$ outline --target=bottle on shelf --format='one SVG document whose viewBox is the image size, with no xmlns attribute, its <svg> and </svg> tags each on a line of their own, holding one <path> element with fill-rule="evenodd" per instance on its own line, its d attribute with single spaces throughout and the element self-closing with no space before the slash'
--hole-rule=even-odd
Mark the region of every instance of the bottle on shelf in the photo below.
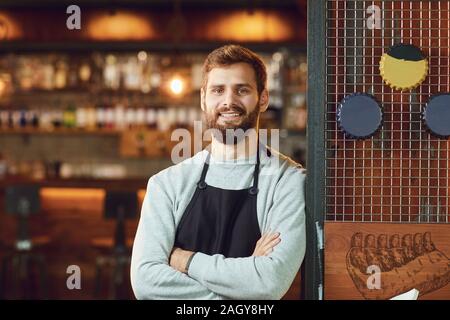
<svg viewBox="0 0 450 320">
<path fill-rule="evenodd" d="M 96 112 L 96 125 L 97 129 L 101 129 L 104 128 L 106 120 L 105 110 L 104 110 L 103 106 L 98 106 L 96 109 L 95 114 Z"/>
<path fill-rule="evenodd" d="M 59 61 L 58 61 L 56 65 L 55 80 L 55 85 L 56 89 L 63 89 L 67 86 L 68 68 L 68 67 L 65 61 L 61 60 Z"/>
<path fill-rule="evenodd" d="M 96 129 L 97 127 L 97 113 L 95 108 L 93 104 L 92 105 L 91 103 L 87 105 L 86 110 L 86 129 L 90 130 L 91 131 Z"/>
<path fill-rule="evenodd" d="M 104 83 L 106 88 L 115 90 L 119 89 L 120 85 L 120 70 L 118 65 L 116 56 L 110 54 L 106 56 L 106 58 L 105 65 L 103 71 Z"/>
<path fill-rule="evenodd" d="M 68 105 L 68 106 L 63 112 L 63 126 L 66 128 L 75 128 L 76 126 L 76 111 L 74 106 L 72 103 Z"/>
<path fill-rule="evenodd" d="M 136 124 L 139 128 L 143 128 L 145 126 L 146 118 L 146 113 L 144 108 L 143 107 L 139 107 L 136 111 Z"/>
<path fill-rule="evenodd" d="M 56 129 L 61 128 L 61 127 L 63 124 L 63 111 L 58 108 L 56 109 L 55 109 L 51 112 L 52 114 L 52 120 L 53 128 Z"/>
<path fill-rule="evenodd" d="M 53 126 L 52 121 L 52 111 L 45 109 L 40 112 L 39 121 L 39 128 L 43 130 L 48 131 L 52 130 Z"/>
<path fill-rule="evenodd" d="M 53 63 L 49 60 L 51 59 L 47 59 L 43 64 L 42 68 L 43 70 L 43 79 L 42 86 L 44 90 L 53 90 L 54 88 L 55 82 L 54 84 L 55 76 L 55 69 Z"/>
<path fill-rule="evenodd" d="M 32 127 L 35 129 L 39 128 L 39 116 L 37 111 L 35 110 L 31 111 L 30 112 L 31 121 L 30 122 Z"/>
<path fill-rule="evenodd" d="M 22 111 L 18 111 L 20 112 L 19 125 L 18 127 L 22 128 L 22 129 L 26 127 L 27 125 L 26 110 L 20 110 Z"/>
<path fill-rule="evenodd" d="M 152 129 L 156 128 L 156 117 L 157 117 L 155 109 L 151 108 L 148 108 L 146 112 L 146 122 L 147 128 Z"/>
<path fill-rule="evenodd" d="M 1 129 L 5 129 L 9 126 L 8 125 L 9 112 L 5 110 L 0 110 L 0 127 Z"/>
<path fill-rule="evenodd" d="M 76 120 L 75 119 L 76 124 L 76 128 L 81 129 L 85 129 L 87 124 L 87 115 L 85 107 L 82 105 L 76 108 L 75 116 Z"/>
<path fill-rule="evenodd" d="M 115 125 L 115 113 L 113 108 L 109 105 L 105 108 L 105 127 L 108 129 L 114 129 Z"/>
<path fill-rule="evenodd" d="M 6 177 L 8 170 L 7 166 L 7 162 L 5 158 L 1 152 L 0 155 L 0 179 L 2 179 Z"/>
<path fill-rule="evenodd" d="M 136 123 L 136 113 L 134 108 L 128 107 L 125 112 L 125 119 L 126 127 L 130 129 L 135 127 Z"/>
<path fill-rule="evenodd" d="M 122 130 L 126 127 L 125 118 L 125 111 L 123 103 L 119 102 L 118 101 L 115 105 L 114 110 L 114 115 L 116 127 L 118 130 Z"/>
</svg>

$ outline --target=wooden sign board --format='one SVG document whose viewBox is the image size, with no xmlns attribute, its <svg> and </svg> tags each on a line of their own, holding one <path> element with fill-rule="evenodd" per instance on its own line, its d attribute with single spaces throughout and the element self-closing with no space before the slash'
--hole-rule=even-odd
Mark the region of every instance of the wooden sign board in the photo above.
<svg viewBox="0 0 450 320">
<path fill-rule="evenodd" d="M 419 299 L 450 299 L 450 224 L 376 223 L 331 222 L 325 222 L 325 232 L 324 295 L 325 299 L 388 299 L 414 289 L 419 290 Z"/>
</svg>

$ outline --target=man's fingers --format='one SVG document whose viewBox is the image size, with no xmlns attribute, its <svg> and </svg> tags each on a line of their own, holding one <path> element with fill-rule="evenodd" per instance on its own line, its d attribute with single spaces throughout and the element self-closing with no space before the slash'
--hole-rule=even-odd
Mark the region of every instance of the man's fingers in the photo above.
<svg viewBox="0 0 450 320">
<path fill-rule="evenodd" d="M 269 229 L 267 232 L 263 233 L 262 237 L 257 241 L 253 256 L 254 255 L 259 256 L 265 255 L 273 251 L 272 248 L 280 242 L 279 238 L 280 234 L 279 232 L 271 233 Z"/>
<path fill-rule="evenodd" d="M 276 246 L 281 240 L 280 238 L 276 238 L 265 244 L 265 245 L 261 248 L 265 251 Z"/>
<path fill-rule="evenodd" d="M 262 234 L 262 237 L 259 239 L 262 243 L 270 234 L 270 230 Z"/>
<path fill-rule="evenodd" d="M 262 240 L 261 245 L 265 245 L 269 243 L 273 240 L 279 237 L 280 235 L 280 233 L 278 232 L 270 234 L 269 234 Z"/>
</svg>

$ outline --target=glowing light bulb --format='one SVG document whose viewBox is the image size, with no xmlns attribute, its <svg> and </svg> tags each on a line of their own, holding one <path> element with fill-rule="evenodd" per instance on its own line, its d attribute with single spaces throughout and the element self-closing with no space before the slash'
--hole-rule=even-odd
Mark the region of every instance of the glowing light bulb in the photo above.
<svg viewBox="0 0 450 320">
<path fill-rule="evenodd" d="M 170 82 L 170 89 L 172 93 L 176 95 L 180 95 L 182 92 L 184 88 L 184 85 L 182 79 L 175 77 Z"/>
</svg>

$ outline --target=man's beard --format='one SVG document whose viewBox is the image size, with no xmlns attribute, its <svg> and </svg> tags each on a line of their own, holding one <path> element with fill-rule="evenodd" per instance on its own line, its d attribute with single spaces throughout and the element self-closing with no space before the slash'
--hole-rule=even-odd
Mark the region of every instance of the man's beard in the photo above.
<svg viewBox="0 0 450 320">
<path fill-rule="evenodd" d="M 225 144 L 236 144 L 244 139 L 246 135 L 251 133 L 247 131 L 251 129 L 256 129 L 259 116 L 259 99 L 254 109 L 249 113 L 246 112 L 245 108 L 235 105 L 228 107 L 221 107 L 209 112 L 205 111 L 204 115 L 207 129 L 213 129 L 212 133 L 215 138 Z M 233 111 L 240 114 L 241 120 L 238 124 L 227 123 L 222 125 L 222 124 L 217 123 L 221 112 Z M 205 104 L 203 110 L 207 110 Z"/>
</svg>

